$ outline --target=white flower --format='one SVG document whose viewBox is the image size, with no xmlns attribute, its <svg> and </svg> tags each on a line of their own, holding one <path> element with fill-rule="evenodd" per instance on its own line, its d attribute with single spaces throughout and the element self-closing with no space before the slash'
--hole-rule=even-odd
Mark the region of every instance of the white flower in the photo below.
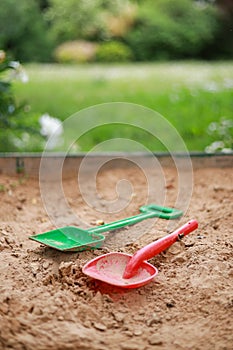
<svg viewBox="0 0 233 350">
<path fill-rule="evenodd" d="M 21 82 L 26 83 L 29 81 L 28 75 L 27 74 L 21 65 L 18 61 L 11 61 L 9 64 L 10 67 L 14 69 L 14 71 L 12 73 L 10 78 L 13 80 L 14 79 L 20 80 Z"/>
<path fill-rule="evenodd" d="M 224 148 L 220 151 L 223 153 L 228 154 L 232 154 L 233 152 L 233 150 L 230 148 Z"/>
<path fill-rule="evenodd" d="M 223 84 L 226 89 L 232 89 L 233 87 L 233 79 L 225 78 L 224 80 L 224 84 Z"/>
<path fill-rule="evenodd" d="M 222 151 L 223 148 L 224 150 L 225 146 L 225 145 L 223 141 L 215 141 L 205 148 L 205 152 L 208 153 L 215 153 L 217 151 Z"/>
<path fill-rule="evenodd" d="M 216 82 L 210 81 L 211 82 L 207 82 L 204 86 L 204 88 L 203 86 L 204 90 L 209 91 L 207 92 L 212 92 L 212 93 L 216 92 L 220 90 L 219 87 Z"/>
<path fill-rule="evenodd" d="M 18 78 L 19 80 L 24 83 L 27 83 L 29 80 L 27 73 L 22 69 L 20 73 L 19 71 Z"/>
<path fill-rule="evenodd" d="M 218 123 L 216 122 L 211 122 L 208 127 L 207 130 L 208 133 L 210 134 L 214 132 L 218 129 Z"/>
<path fill-rule="evenodd" d="M 56 133 L 57 135 L 61 135 L 63 132 L 62 122 L 58 119 L 53 117 L 51 117 L 47 112 L 40 117 L 39 121 L 41 125 L 41 134 L 44 136 L 50 137 L 52 134 Z"/>
<path fill-rule="evenodd" d="M 26 132 L 25 132 L 20 136 L 22 137 L 13 137 L 12 142 L 13 140 L 14 145 L 18 148 L 26 149 L 24 148 L 27 147 L 29 143 L 30 139 L 30 135 Z"/>
<path fill-rule="evenodd" d="M 19 62 L 17 61 L 11 61 L 10 63 L 9 61 L 9 66 L 16 70 L 18 70 L 21 66 Z"/>
<path fill-rule="evenodd" d="M 61 136 L 63 133 L 63 127 L 62 123 L 59 119 L 52 117 L 47 113 L 45 113 L 40 117 L 39 122 L 41 126 L 41 130 L 40 131 L 41 135 L 45 136 L 48 141 L 47 145 L 47 149 L 52 149 L 62 143 L 62 139 Z"/>
</svg>

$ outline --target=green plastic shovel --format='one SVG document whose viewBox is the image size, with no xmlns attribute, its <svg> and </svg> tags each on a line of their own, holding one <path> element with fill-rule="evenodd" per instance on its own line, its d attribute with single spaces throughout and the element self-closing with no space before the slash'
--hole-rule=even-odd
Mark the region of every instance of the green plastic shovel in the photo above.
<svg viewBox="0 0 233 350">
<path fill-rule="evenodd" d="M 127 226 L 135 224 L 146 219 L 156 217 L 169 220 L 179 218 L 183 213 L 182 211 L 174 208 L 165 207 L 154 204 L 151 204 L 140 207 L 140 214 L 124 219 L 85 230 L 77 227 L 72 226 L 68 226 L 60 228 L 40 234 L 31 236 L 29 238 L 42 244 L 53 248 L 62 251 L 80 251 L 100 248 L 106 237 L 100 233 L 109 231 L 114 230 Z"/>
</svg>

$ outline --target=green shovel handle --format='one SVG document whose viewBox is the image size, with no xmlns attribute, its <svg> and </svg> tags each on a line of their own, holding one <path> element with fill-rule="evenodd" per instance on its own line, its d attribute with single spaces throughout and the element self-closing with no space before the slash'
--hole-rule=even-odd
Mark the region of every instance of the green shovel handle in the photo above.
<svg viewBox="0 0 233 350">
<path fill-rule="evenodd" d="M 181 217 L 183 214 L 184 213 L 180 210 L 175 208 L 165 207 L 154 204 L 149 204 L 151 205 L 147 205 L 140 207 L 140 212 L 145 213 L 152 211 L 156 212 L 160 215 L 154 215 L 157 217 L 169 220 L 170 219 L 175 219 Z"/>
<path fill-rule="evenodd" d="M 114 230 L 127 226 L 135 224 L 146 219 L 156 217 L 169 220 L 170 219 L 175 219 L 180 217 L 183 213 L 182 211 L 174 208 L 165 207 L 159 206 L 155 204 L 151 204 L 149 205 L 145 205 L 140 208 L 141 214 L 136 215 L 125 219 L 120 220 L 110 223 L 95 227 L 89 229 L 86 231 L 93 233 L 100 233 L 112 230 Z"/>
</svg>

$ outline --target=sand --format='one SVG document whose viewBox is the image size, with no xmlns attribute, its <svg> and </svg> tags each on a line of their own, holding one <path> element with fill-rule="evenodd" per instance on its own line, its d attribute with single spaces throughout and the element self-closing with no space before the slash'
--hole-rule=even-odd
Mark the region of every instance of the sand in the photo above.
<svg viewBox="0 0 233 350">
<path fill-rule="evenodd" d="M 121 289 L 90 278 L 83 274 L 81 268 L 90 259 L 111 251 L 120 251 L 132 254 L 139 248 L 166 234 L 168 230 L 167 221 L 159 219 L 149 219 L 150 227 L 142 223 L 122 230 L 115 243 L 107 244 L 102 248 L 92 251 L 65 253 L 46 247 L 28 239 L 30 235 L 53 229 L 55 225 L 50 220 L 42 203 L 38 180 L 23 176 L 11 177 L 0 175 L 0 195 L 1 199 L 0 226 L 0 349 L 62 349 L 120 349 L 124 350 L 177 349 L 207 349 L 224 350 L 233 348 L 233 241 L 232 222 L 233 174 L 232 169 L 200 169 L 194 171 L 194 186 L 191 201 L 187 212 L 177 225 L 196 217 L 199 223 L 199 229 L 175 244 L 171 248 L 150 260 L 160 271 L 153 281 L 138 289 Z M 77 214 L 84 224 L 94 226 L 97 220 L 112 221 L 132 215 L 137 215 L 140 205 L 146 204 L 146 180 L 140 172 L 128 168 L 103 170 L 99 175 L 98 180 L 99 201 L 114 199 L 116 195 L 115 188 L 115 180 L 123 176 L 134 184 L 132 200 L 126 208 L 115 214 L 106 213 L 103 206 L 102 212 L 89 207 L 81 197 L 75 179 L 66 179 L 63 184 L 66 199 L 72 211 Z M 173 206 L 176 190 L 176 175 L 173 169 L 166 169 L 166 205 Z M 61 223 L 71 224 L 65 211 L 61 216 L 62 209 L 56 214 Z M 59 204 L 51 184 L 51 199 L 57 209 Z M 126 200 L 121 192 L 122 203 Z"/>
</svg>

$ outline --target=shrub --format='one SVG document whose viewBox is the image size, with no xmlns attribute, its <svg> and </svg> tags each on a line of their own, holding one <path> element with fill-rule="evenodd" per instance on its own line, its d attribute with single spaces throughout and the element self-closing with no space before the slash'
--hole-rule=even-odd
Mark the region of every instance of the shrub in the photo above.
<svg viewBox="0 0 233 350">
<path fill-rule="evenodd" d="M 191 0 L 157 0 L 156 2 L 149 0 L 143 2 L 139 9 L 138 16 L 135 27 L 128 35 L 126 40 L 131 47 L 137 60 L 151 60 L 163 58 L 172 58 L 197 57 L 206 44 L 214 41 L 214 35 L 218 28 L 216 12 L 214 6 L 202 5 Z"/>
<path fill-rule="evenodd" d="M 96 60 L 100 62 L 126 62 L 131 60 L 133 56 L 131 50 L 128 46 L 123 43 L 115 41 L 111 42 L 109 42 L 100 44 L 96 52 Z"/>
<path fill-rule="evenodd" d="M 71 42 L 66 42 L 57 47 L 54 53 L 54 56 L 57 61 L 61 63 L 81 63 L 93 61 L 94 58 L 96 53 L 97 45 L 97 44 L 91 42 L 83 41 L 69 41 Z"/>
<path fill-rule="evenodd" d="M 137 9 L 136 5 L 129 2 L 126 2 L 122 7 L 120 13 L 106 13 L 105 15 L 105 19 L 107 30 L 108 36 L 114 38 L 123 38 L 130 30 L 133 26 L 136 18 Z"/>
<path fill-rule="evenodd" d="M 46 25 L 36 0 L 22 0 L 18 1 L 14 0 L 1 0 L 0 23 L 0 47 L 22 62 L 31 61 L 48 61 L 50 58 L 52 45 L 49 39 Z"/>
<path fill-rule="evenodd" d="M 19 79 L 23 82 L 27 82 L 27 76 L 19 62 L 9 60 L 4 51 L 0 50 L 0 151 L 3 152 L 20 150 L 26 141 L 33 147 L 32 144 L 30 135 L 35 135 L 35 139 L 39 133 L 39 132 L 34 125 L 36 125 L 37 116 L 33 115 L 29 115 L 26 111 L 27 107 L 26 105 L 17 103 L 12 88 L 12 81 L 15 79 Z"/>
<path fill-rule="evenodd" d="M 126 9 L 128 4 L 128 0 L 125 5 L 125 0 L 65 0 L 50 0 L 50 5 L 46 13 L 46 17 L 51 25 L 51 34 L 57 43 L 79 39 L 90 40 L 101 40 L 104 38 L 109 38 L 111 35 L 108 28 L 108 20 L 109 16 L 119 17 L 123 12 L 127 13 Z M 131 14 L 127 14 L 128 19 Z"/>
</svg>

